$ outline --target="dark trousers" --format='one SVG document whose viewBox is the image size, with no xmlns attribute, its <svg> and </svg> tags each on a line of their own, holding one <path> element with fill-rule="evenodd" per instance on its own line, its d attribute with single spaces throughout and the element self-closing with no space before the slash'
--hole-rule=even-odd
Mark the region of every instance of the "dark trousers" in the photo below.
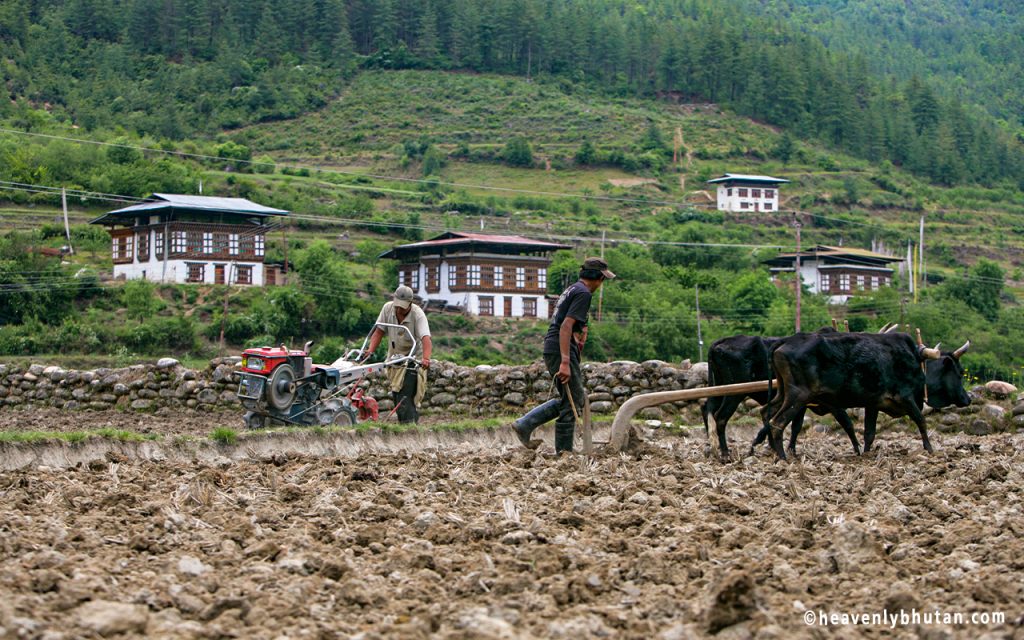
<svg viewBox="0 0 1024 640">
<path fill-rule="evenodd" d="M 397 407 L 396 413 L 400 423 L 418 423 L 419 416 L 415 401 L 418 385 L 418 378 L 417 371 L 410 367 L 406 372 L 404 381 L 401 390 L 397 392 L 392 392 L 392 397 Z"/>
<path fill-rule="evenodd" d="M 575 424 L 576 418 L 569 400 L 570 394 L 581 419 L 586 398 L 578 348 L 573 344 L 570 349 L 570 378 L 566 385 L 555 379 L 555 385 L 559 393 L 560 399 L 557 423 L 566 425 Z M 553 376 L 557 373 L 561 364 L 561 355 L 545 353 L 543 357 L 549 373 Z"/>
</svg>

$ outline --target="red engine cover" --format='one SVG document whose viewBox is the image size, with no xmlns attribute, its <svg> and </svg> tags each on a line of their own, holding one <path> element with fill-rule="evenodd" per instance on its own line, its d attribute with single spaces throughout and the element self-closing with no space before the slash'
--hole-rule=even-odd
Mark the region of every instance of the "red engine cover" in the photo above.
<svg viewBox="0 0 1024 640">
<path fill-rule="evenodd" d="M 258 347 L 244 350 L 242 356 L 242 370 L 255 373 L 265 373 L 271 371 L 280 363 L 286 361 L 290 357 L 306 357 L 307 353 L 300 350 L 290 350 L 280 347 Z M 257 359 L 263 366 L 252 366 L 253 359 Z M 297 371 L 298 375 L 303 375 L 302 371 Z"/>
</svg>

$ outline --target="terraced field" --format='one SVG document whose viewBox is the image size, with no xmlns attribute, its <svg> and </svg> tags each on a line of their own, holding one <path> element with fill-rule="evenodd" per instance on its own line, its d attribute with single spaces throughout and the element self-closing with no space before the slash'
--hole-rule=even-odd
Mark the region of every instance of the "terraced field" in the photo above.
<svg viewBox="0 0 1024 640">
<path fill-rule="evenodd" d="M 553 458 L 490 435 L 440 447 L 408 437 L 400 451 L 327 456 L 275 453 L 243 459 L 137 461 L 111 451 L 106 458 L 64 469 L 42 464 L 0 474 L 0 636 L 38 638 L 108 637 L 519 638 L 537 637 L 716 638 L 861 637 L 1007 638 L 1019 636 L 1024 618 L 1024 519 L 1021 491 L 1024 436 L 1004 434 L 985 437 L 946 434 L 935 437 L 936 454 L 923 454 L 916 435 L 883 432 L 876 453 L 854 458 L 844 438 L 811 432 L 804 437 L 801 462 L 779 465 L 766 453 L 726 465 L 703 458 L 703 438 L 661 434 L 623 456 Z M 964 614 L 965 621 L 822 625 L 820 615 L 912 611 Z M 971 614 L 985 614 L 987 623 L 972 622 Z"/>
</svg>

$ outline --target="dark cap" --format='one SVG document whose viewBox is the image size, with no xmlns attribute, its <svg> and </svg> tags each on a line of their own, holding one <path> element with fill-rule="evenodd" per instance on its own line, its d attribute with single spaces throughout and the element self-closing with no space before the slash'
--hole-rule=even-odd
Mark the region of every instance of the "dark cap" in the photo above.
<svg viewBox="0 0 1024 640">
<path fill-rule="evenodd" d="M 605 260 L 598 257 L 588 257 L 583 263 L 580 270 L 587 270 L 599 272 L 606 279 L 613 279 L 617 276 L 609 269 Z"/>
</svg>

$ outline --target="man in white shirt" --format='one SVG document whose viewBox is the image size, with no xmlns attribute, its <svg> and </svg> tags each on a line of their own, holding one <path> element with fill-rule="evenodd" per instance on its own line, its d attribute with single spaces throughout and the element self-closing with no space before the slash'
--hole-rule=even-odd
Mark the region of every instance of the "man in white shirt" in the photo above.
<svg viewBox="0 0 1024 640">
<path fill-rule="evenodd" d="M 424 311 L 413 302 L 414 296 L 412 289 L 404 285 L 397 287 L 392 301 L 384 304 L 377 319 L 378 323 L 402 325 L 408 328 L 411 334 L 397 327 L 377 327 L 371 336 L 366 357 L 370 356 L 378 347 L 386 333 L 388 337 L 388 357 L 407 355 L 415 344 L 414 358 L 420 362 L 418 368 L 413 361 L 401 366 L 389 367 L 385 370 L 390 382 L 392 397 L 397 407 L 396 412 L 400 423 L 417 423 L 419 415 L 417 408 L 425 395 L 432 348 L 429 325 Z"/>
</svg>

